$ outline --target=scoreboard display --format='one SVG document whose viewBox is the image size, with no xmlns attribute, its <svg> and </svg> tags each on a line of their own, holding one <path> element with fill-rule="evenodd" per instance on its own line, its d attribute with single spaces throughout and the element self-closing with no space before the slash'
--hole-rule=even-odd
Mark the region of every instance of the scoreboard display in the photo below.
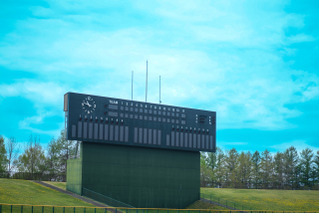
<svg viewBox="0 0 320 213">
<path fill-rule="evenodd" d="M 154 148 L 169 149 L 192 151 L 198 151 L 215 152 L 216 148 L 216 112 L 173 106 L 113 98 L 68 92 L 64 96 L 64 104 L 66 131 L 68 140 L 75 140 L 89 142 L 113 144 Z"/>
</svg>

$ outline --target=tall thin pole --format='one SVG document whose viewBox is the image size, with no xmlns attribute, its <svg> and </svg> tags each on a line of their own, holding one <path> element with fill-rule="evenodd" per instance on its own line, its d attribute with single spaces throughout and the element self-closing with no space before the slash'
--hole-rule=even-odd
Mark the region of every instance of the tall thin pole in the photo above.
<svg viewBox="0 0 320 213">
<path fill-rule="evenodd" d="M 147 98 L 148 84 L 148 59 L 146 62 L 146 81 L 145 96 L 145 102 L 147 102 Z"/>
<path fill-rule="evenodd" d="M 132 71 L 131 80 L 131 100 L 133 100 L 133 81 L 134 75 L 134 71 Z"/>
<path fill-rule="evenodd" d="M 159 77 L 159 102 L 161 105 L 161 74 Z"/>
</svg>

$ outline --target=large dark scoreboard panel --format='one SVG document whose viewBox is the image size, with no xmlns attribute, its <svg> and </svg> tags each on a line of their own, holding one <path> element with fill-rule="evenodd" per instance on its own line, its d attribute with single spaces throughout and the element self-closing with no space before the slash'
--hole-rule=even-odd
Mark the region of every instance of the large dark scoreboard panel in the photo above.
<svg viewBox="0 0 320 213">
<path fill-rule="evenodd" d="M 94 142 L 125 145 L 182 150 L 215 152 L 216 146 L 216 112 L 173 106 L 105 97 L 83 94 L 73 93 L 69 92 L 64 95 L 64 109 L 66 116 L 67 139 L 89 142 Z"/>
</svg>

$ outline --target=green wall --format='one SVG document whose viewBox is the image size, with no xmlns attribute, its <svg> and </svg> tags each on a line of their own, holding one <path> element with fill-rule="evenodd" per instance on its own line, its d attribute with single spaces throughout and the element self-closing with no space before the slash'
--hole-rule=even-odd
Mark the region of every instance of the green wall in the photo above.
<svg viewBox="0 0 320 213">
<path fill-rule="evenodd" d="M 107 144 L 89 143 L 84 142 L 82 145 L 82 187 L 96 192 L 136 207 L 175 208 L 183 208 L 195 201 L 200 199 L 200 152 L 194 152 L 170 150 L 111 145 Z"/>
<path fill-rule="evenodd" d="M 71 191 L 78 194 L 82 195 L 82 159 L 80 158 L 78 159 L 69 159 L 67 162 L 67 184 L 66 186 L 67 190 Z"/>
</svg>

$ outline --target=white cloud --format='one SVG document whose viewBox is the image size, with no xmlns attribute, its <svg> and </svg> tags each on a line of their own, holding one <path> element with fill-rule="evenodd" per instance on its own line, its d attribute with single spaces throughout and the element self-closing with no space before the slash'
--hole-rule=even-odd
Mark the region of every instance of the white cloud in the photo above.
<svg viewBox="0 0 320 213">
<path fill-rule="evenodd" d="M 5 97 L 21 96 L 33 101 L 36 105 L 38 104 L 43 105 L 43 104 L 47 105 L 60 106 L 63 100 L 63 94 L 66 92 L 62 85 L 52 82 L 40 82 L 37 80 L 24 80 L 11 84 L 0 84 L 0 96 Z"/>
<path fill-rule="evenodd" d="M 26 130 L 29 130 L 35 134 L 40 134 L 49 135 L 58 136 L 63 128 L 63 124 L 61 124 L 60 123 L 59 128 L 55 129 L 43 130 L 46 129 L 47 129 L 46 124 L 44 121 L 45 118 L 50 116 L 50 113 L 46 114 L 44 113 L 39 114 L 41 115 L 31 116 L 33 117 L 28 117 L 19 122 L 19 128 Z M 32 126 L 36 124 L 38 124 L 36 128 Z"/>
<path fill-rule="evenodd" d="M 311 149 L 315 154 L 319 149 L 319 147 L 312 146 L 308 144 L 307 144 L 305 140 L 295 140 L 287 142 L 286 142 L 279 144 L 274 145 L 269 147 L 269 148 L 274 149 L 278 151 L 283 152 L 287 149 L 292 146 L 296 148 L 297 152 L 299 153 L 303 150 L 307 148 Z"/>
</svg>

